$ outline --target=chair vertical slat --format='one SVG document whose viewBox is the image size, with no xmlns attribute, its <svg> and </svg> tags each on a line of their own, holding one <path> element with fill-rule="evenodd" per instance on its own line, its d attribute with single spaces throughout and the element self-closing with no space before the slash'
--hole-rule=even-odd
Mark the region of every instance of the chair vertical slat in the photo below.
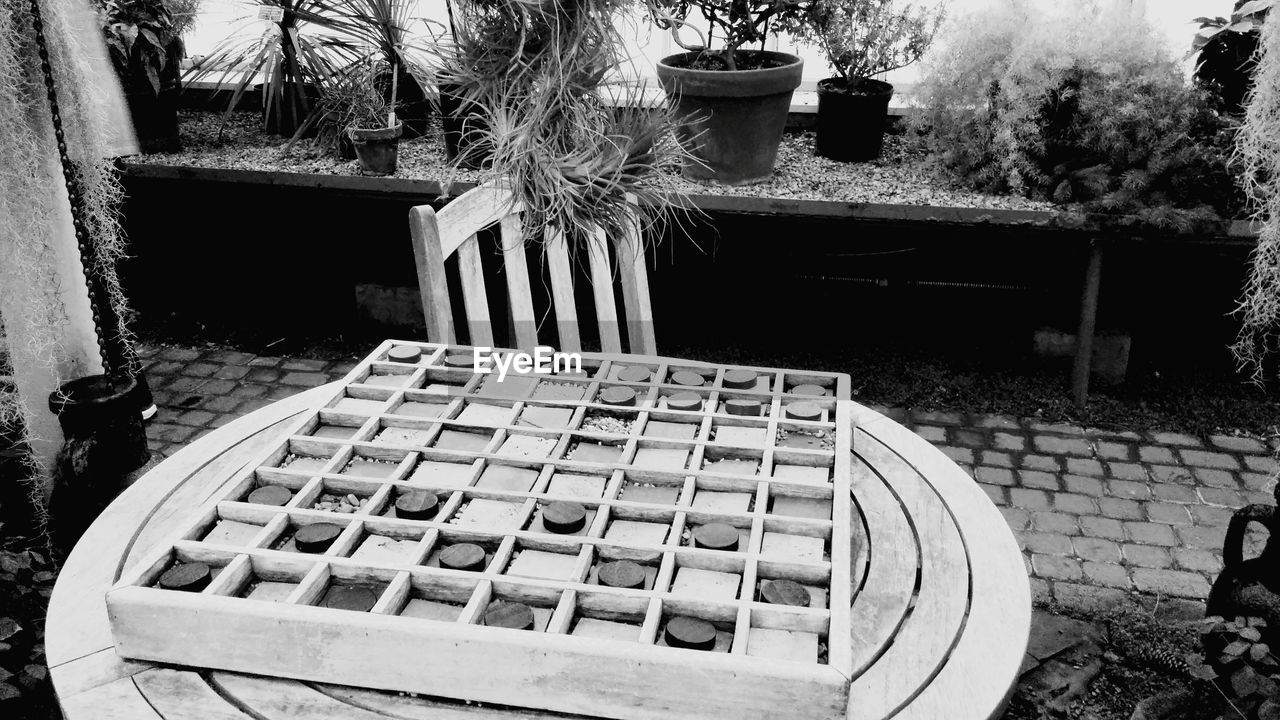
<svg viewBox="0 0 1280 720">
<path fill-rule="evenodd" d="M 429 341 L 450 344 L 456 344 L 456 336 L 452 318 L 452 311 L 436 213 L 431 206 L 416 206 L 410 210 L 410 228 L 421 299 Z"/>
<path fill-rule="evenodd" d="M 609 260 L 608 242 L 602 229 L 597 229 L 588 248 L 593 293 L 600 336 L 601 347 L 604 352 L 621 353 L 622 348 L 616 303 L 613 288 L 613 276 Z"/>
<path fill-rule="evenodd" d="M 640 354 L 657 354 L 645 258 L 639 229 L 635 222 L 626 224 L 626 231 L 615 241 L 627 320 L 630 352 Z"/>
<path fill-rule="evenodd" d="M 515 332 L 516 348 L 529 351 L 538 345 L 531 287 L 526 258 L 522 223 L 519 215 L 513 214 L 502 218 L 500 225 L 501 234 L 500 239 L 504 256 L 508 293 L 508 302 Z"/>
<path fill-rule="evenodd" d="M 464 303 L 470 334 L 470 345 L 493 347 L 494 341 L 481 260 L 476 235 L 474 233 L 462 242 L 457 251 Z"/>
<path fill-rule="evenodd" d="M 551 289 L 559 336 L 559 350 L 563 352 L 581 352 L 581 343 L 577 325 L 577 314 L 574 296 L 572 269 L 569 261 L 567 244 L 563 235 L 559 230 L 548 229 L 546 234 L 545 249 L 551 280 Z"/>
</svg>

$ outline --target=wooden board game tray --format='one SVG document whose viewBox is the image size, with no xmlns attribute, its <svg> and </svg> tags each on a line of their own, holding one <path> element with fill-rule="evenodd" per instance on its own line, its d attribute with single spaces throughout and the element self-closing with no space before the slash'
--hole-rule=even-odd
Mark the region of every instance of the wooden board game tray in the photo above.
<svg viewBox="0 0 1280 720">
<path fill-rule="evenodd" d="M 849 377 L 841 374 L 722 366 L 666 358 L 582 353 L 584 373 L 549 376 L 474 374 L 470 348 L 388 340 L 353 369 L 330 400 L 298 421 L 284 440 L 248 463 L 196 513 L 188 528 L 127 571 L 106 598 L 118 653 L 129 658 L 617 718 L 738 717 L 844 718 L 852 663 L 850 645 L 851 547 Z M 687 639 L 673 618 L 690 618 L 715 628 L 704 649 L 669 646 Z M 203 564 L 207 578 L 181 591 L 173 578 Z M 517 628 L 500 626 L 508 611 L 528 607 L 533 620 Z M 439 504 L 427 520 L 410 517 L 428 494 Z M 634 573 L 630 587 L 610 585 L 619 567 Z"/>
</svg>

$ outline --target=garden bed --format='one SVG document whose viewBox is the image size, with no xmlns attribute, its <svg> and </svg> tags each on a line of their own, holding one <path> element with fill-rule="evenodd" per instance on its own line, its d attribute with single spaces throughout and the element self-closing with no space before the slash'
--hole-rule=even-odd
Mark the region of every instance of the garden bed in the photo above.
<svg viewBox="0 0 1280 720">
<path fill-rule="evenodd" d="M 839 163 L 813 155 L 813 132 L 787 133 L 779 150 L 774 177 L 767 182 L 748 186 L 710 186 L 676 178 L 678 189 L 691 195 L 717 195 L 725 197 L 820 201 L 859 204 L 880 204 L 1051 213 L 1058 209 L 1050 203 L 1018 197 L 992 195 L 946 186 L 938 181 L 923 154 L 912 148 L 904 135 L 888 135 L 883 156 L 872 163 Z M 359 175 L 358 162 L 338 159 L 333 153 L 301 142 L 285 153 L 285 139 L 264 132 L 257 113 L 233 113 L 224 127 L 219 112 L 183 111 L 180 117 L 181 152 L 129 157 L 130 164 L 350 176 Z M 473 184 L 486 178 L 482 172 L 450 169 L 445 157 L 438 123 L 424 137 L 401 141 L 397 179 Z"/>
</svg>

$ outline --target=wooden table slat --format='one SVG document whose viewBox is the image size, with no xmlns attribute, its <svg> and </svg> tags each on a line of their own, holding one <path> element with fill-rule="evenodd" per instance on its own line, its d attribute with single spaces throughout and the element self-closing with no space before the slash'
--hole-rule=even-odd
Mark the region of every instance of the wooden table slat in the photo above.
<svg viewBox="0 0 1280 720">
<path fill-rule="evenodd" d="M 253 720 L 250 716 L 216 693 L 198 672 L 168 668 L 153 668 L 135 676 L 134 680 L 138 689 L 149 704 L 167 720 Z"/>
<path fill-rule="evenodd" d="M 64 718 L 92 718 L 96 720 L 165 720 L 147 702 L 137 688 L 132 678 L 121 678 L 70 697 L 59 697 Z"/>
<path fill-rule="evenodd" d="M 967 560 L 958 530 L 942 501 L 908 463 L 866 433 L 859 432 L 854 439 L 859 455 L 868 461 L 893 489 L 910 517 L 921 548 L 920 585 L 913 609 L 893 636 L 893 645 L 851 685 L 848 712 L 870 717 L 887 717 L 918 694 L 945 660 L 963 625 L 968 599 Z"/>
<path fill-rule="evenodd" d="M 946 503 L 957 522 L 970 562 L 972 599 L 963 633 L 937 677 L 897 716 L 905 720 L 932 720 L 941 716 L 954 720 L 982 720 L 999 716 L 1013 688 L 1028 641 L 1031 618 L 1030 585 L 1018 546 L 1002 515 L 973 480 L 939 450 L 905 428 L 866 408 L 859 408 L 855 421 L 906 456 Z"/>
</svg>

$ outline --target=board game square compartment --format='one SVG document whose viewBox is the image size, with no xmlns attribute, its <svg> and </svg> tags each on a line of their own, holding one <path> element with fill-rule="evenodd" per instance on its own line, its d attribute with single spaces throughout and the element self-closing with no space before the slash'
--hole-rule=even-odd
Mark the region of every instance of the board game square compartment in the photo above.
<svg viewBox="0 0 1280 720">
<path fill-rule="evenodd" d="M 768 511 L 770 515 L 821 520 L 832 520 L 832 502 L 830 498 L 820 498 L 775 494 L 771 493 Z"/>
<path fill-rule="evenodd" d="M 602 409 L 592 409 L 587 411 L 579 428 L 579 432 L 623 436 L 631 434 L 632 430 L 638 417 L 638 412 L 629 412 L 613 411 Z"/>
<path fill-rule="evenodd" d="M 656 406 L 660 415 L 670 412 L 706 412 L 710 406 L 711 391 L 693 388 L 675 387 L 661 387 L 658 392 Z M 673 416 L 668 416 L 674 423 L 691 416 Z M 689 403 L 696 396 L 698 402 Z"/>
<path fill-rule="evenodd" d="M 331 609 L 358 612 L 369 612 L 374 606 L 385 591 L 387 586 L 385 583 L 356 582 L 334 578 L 329 581 L 317 595 L 312 604 L 319 607 Z"/>
<path fill-rule="evenodd" d="M 220 574 L 226 569 L 229 559 L 221 557 L 196 559 L 184 553 L 170 551 L 169 556 L 162 565 L 153 569 L 148 575 L 142 578 L 140 584 L 151 588 L 169 590 L 175 592 L 203 592 L 214 583 Z M 185 577 L 172 578 L 195 582 L 184 587 L 167 586 L 161 582 L 171 570 L 188 565 L 196 566 L 203 565 L 207 570 L 207 575 L 203 573 L 185 573 Z"/>
<path fill-rule="evenodd" d="M 664 608 L 663 620 L 655 642 L 655 646 L 670 648 L 685 652 L 705 652 L 728 653 L 732 647 L 734 634 L 732 629 L 734 621 L 730 620 L 715 621 L 711 623 L 715 629 L 714 647 L 707 649 L 675 648 L 667 642 L 667 627 L 671 620 L 678 617 L 692 617 L 677 611 L 668 611 Z M 705 618 L 695 618 L 700 620 Z"/>
<path fill-rule="evenodd" d="M 767 658 L 773 661 L 797 662 L 806 664 L 825 663 L 826 648 L 821 635 L 817 632 L 808 631 L 798 628 L 806 623 L 800 615 L 790 619 L 785 615 L 769 618 L 771 625 L 765 626 L 758 625 L 762 620 L 760 611 L 753 611 L 750 628 L 747 638 L 747 654 L 751 656 Z M 795 629 L 772 627 L 776 624 L 796 625 Z"/>
<path fill-rule="evenodd" d="M 580 537 L 585 536 L 589 533 L 597 513 L 597 507 L 589 505 L 581 505 L 585 510 L 585 515 L 581 528 L 573 532 L 565 533 L 556 533 L 546 528 L 543 518 L 543 513 L 548 502 L 553 503 L 566 501 L 546 501 L 538 504 L 527 528 L 529 532 L 557 535 L 564 537 Z"/>
<path fill-rule="evenodd" d="M 546 436 L 511 432 L 506 438 L 496 452 L 498 456 L 537 460 L 541 460 L 550 456 L 554 450 L 558 441 L 558 436 Z"/>
<path fill-rule="evenodd" d="M 449 399 L 441 397 L 437 394 L 428 395 L 421 393 L 406 393 L 402 402 L 391 409 L 388 414 L 402 416 L 428 418 L 435 418 L 442 417 L 446 412 L 449 406 Z"/>
<path fill-rule="evenodd" d="M 293 472 L 320 473 L 333 457 L 331 456 L 319 457 L 290 453 L 282 458 L 278 467 L 283 470 L 288 470 Z"/>
<path fill-rule="evenodd" d="M 347 415 L 362 416 L 368 416 L 380 413 L 385 405 L 385 400 L 354 397 L 349 395 L 336 400 L 330 407 L 334 411 Z"/>
<path fill-rule="evenodd" d="M 474 453 L 483 453 L 493 436 L 492 431 L 474 432 L 457 429 L 446 429 L 441 431 L 432 447 L 439 450 Z"/>
<path fill-rule="evenodd" d="M 515 400 L 528 399 L 540 382 L 538 378 L 528 375 L 520 375 L 510 370 L 507 375 L 499 380 L 499 374 L 495 371 L 485 375 L 474 391 L 477 396 Z"/>
<path fill-rule="evenodd" d="M 826 485 L 832 482 L 832 468 L 821 466 L 787 465 L 779 463 L 774 466 L 773 479 L 793 483 L 820 485 Z"/>
<path fill-rule="evenodd" d="M 619 499 L 628 502 L 644 503 L 666 505 L 676 505 L 683 487 L 683 481 L 660 482 L 627 478 L 622 487 Z"/>
<path fill-rule="evenodd" d="M 268 549 L 294 553 L 302 553 L 316 555 L 323 555 L 330 549 L 353 518 L 345 515 L 335 514 L 331 517 L 321 518 L 308 518 L 303 522 L 292 519 L 270 543 Z M 313 551 L 300 550 L 295 539 L 298 531 L 311 525 L 319 525 L 332 526 L 337 529 L 330 538 L 326 533 L 325 539 L 317 542 Z"/>
<path fill-rule="evenodd" d="M 406 388 L 413 386 L 413 368 L 393 364 L 375 363 L 371 368 L 368 374 L 356 382 L 359 384 L 397 389 Z"/>
<path fill-rule="evenodd" d="M 685 388 L 708 387 L 714 384 L 716 373 L 714 369 L 702 367 L 693 367 L 670 366 L 667 371 L 664 384 Z"/>
<path fill-rule="evenodd" d="M 649 591 L 654 589 L 658 569 L 656 565 L 656 561 L 647 563 L 637 563 L 631 560 L 621 561 L 598 556 L 590 568 L 586 580 L 588 584 L 613 587 L 601 581 L 599 576 L 602 566 L 610 565 L 621 562 L 625 562 L 639 568 L 643 574 L 643 587 L 633 589 Z M 615 570 L 606 572 L 606 576 L 615 580 L 628 577 Z"/>
<path fill-rule="evenodd" d="M 569 402 L 580 402 L 585 396 L 588 389 L 587 384 L 563 380 L 541 380 L 532 393 L 532 399 L 538 401 Z"/>
<path fill-rule="evenodd" d="M 421 537 L 411 535 L 399 536 L 367 530 L 362 533 L 349 558 L 366 563 L 384 565 L 417 565 L 422 559 Z"/>
<path fill-rule="evenodd" d="M 728 525 L 738 533 L 738 540 L 736 549 L 731 544 L 724 548 L 703 545 L 699 538 L 709 540 L 712 536 L 706 526 L 725 526 L 730 521 L 726 518 L 719 518 L 706 522 L 698 522 L 690 521 L 681 537 L 681 545 L 714 552 L 723 552 L 744 553 L 749 546 L 751 527 L 739 527 Z M 719 532 L 714 532 L 715 540 L 721 540 Z M 700 533 L 710 533 L 704 536 Z"/>
<path fill-rule="evenodd" d="M 659 441 L 642 441 L 638 446 L 630 464 L 636 468 L 648 470 L 677 471 L 687 468 L 693 451 L 693 446 L 670 441 L 657 440 Z"/>
<path fill-rule="evenodd" d="M 754 508 L 755 493 L 747 491 L 710 490 L 697 487 L 692 502 L 692 508 L 703 512 L 731 514 L 749 514 Z"/>
<path fill-rule="evenodd" d="M 323 439 L 344 440 L 351 440 L 359 430 L 358 426 L 349 426 L 337 424 L 333 424 L 319 423 L 308 435 L 311 437 Z"/>
<path fill-rule="evenodd" d="M 531 490 L 538 477 L 538 471 L 532 469 L 491 463 L 482 472 L 474 486 L 477 489 L 525 493 Z"/>
<path fill-rule="evenodd" d="M 587 639 L 626 642 L 639 642 L 641 638 L 641 622 L 626 622 L 579 616 L 574 621 L 570 631 L 570 635 Z"/>
<path fill-rule="evenodd" d="M 708 445 L 705 450 L 701 470 L 732 475 L 753 476 L 758 474 L 760 467 L 762 452 L 753 449 L 743 448 L 724 448 Z"/>
<path fill-rule="evenodd" d="M 552 476 L 546 490 L 547 494 L 555 497 L 576 499 L 597 500 L 603 496 L 607 483 L 607 478 L 599 476 L 569 472 L 555 472 Z"/>
<path fill-rule="evenodd" d="M 425 427 L 399 426 L 383 421 L 382 425 L 371 441 L 376 444 L 382 444 L 417 447 L 419 448 L 428 446 L 433 437 L 435 425 L 430 425 Z"/>
<path fill-rule="evenodd" d="M 482 572 L 489 568 L 493 561 L 500 539 L 484 540 L 462 535 L 446 530 L 441 533 L 442 537 L 433 547 L 422 565 L 433 568 L 441 568 L 457 572 L 476 573 Z M 467 588 L 467 592 L 459 601 L 466 602 L 476 581 L 470 580 L 459 587 Z M 448 564 L 442 562 L 442 553 L 449 560 Z M 473 560 L 475 566 L 465 566 Z"/>
<path fill-rule="evenodd" d="M 764 423 L 749 425 L 728 424 L 722 422 L 713 425 L 710 437 L 711 441 L 717 445 L 757 449 L 763 449 L 768 442 L 767 427 Z"/>
<path fill-rule="evenodd" d="M 574 412 L 573 408 L 536 405 L 526 405 L 517 419 L 515 425 L 555 430 L 568 429 L 571 425 Z"/>
<path fill-rule="evenodd" d="M 484 498 L 471 498 L 463 502 L 449 522 L 456 525 L 478 528 L 488 531 L 501 532 L 519 530 L 523 524 L 524 508 L 523 503 Z"/>
<path fill-rule="evenodd" d="M 355 455 L 339 470 L 337 474 L 360 477 L 383 479 L 393 477 L 400 462 Z"/>
<path fill-rule="evenodd" d="M 508 576 L 568 582 L 576 582 L 578 578 L 576 569 L 578 562 L 577 552 L 569 553 L 550 552 L 545 550 L 521 549 L 516 551 L 503 573 Z"/>
<path fill-rule="evenodd" d="M 409 483 L 420 486 L 434 488 L 458 489 L 466 487 L 470 484 L 474 473 L 473 463 L 467 462 L 454 462 L 431 460 L 422 460 L 415 465 L 407 479 Z"/>
<path fill-rule="evenodd" d="M 676 422 L 662 421 L 650 419 L 645 426 L 641 436 L 648 438 L 679 440 L 695 440 L 700 430 L 700 424 L 691 422 Z"/>
<path fill-rule="evenodd" d="M 810 596 L 809 609 L 822 610 L 827 609 L 827 604 L 828 592 L 825 586 L 815 583 L 799 582 L 808 592 Z M 779 578 L 769 577 L 762 577 L 757 579 L 754 600 L 758 602 L 766 602 L 761 590 L 763 585 Z"/>
<path fill-rule="evenodd" d="M 237 546 L 249 546 L 255 537 L 266 527 L 261 525 L 225 519 L 217 519 L 200 539 L 203 543 Z"/>
<path fill-rule="evenodd" d="M 441 622 L 456 622 L 461 616 L 470 592 L 463 593 L 459 596 L 452 596 L 442 589 L 433 588 L 430 592 L 411 588 L 410 592 L 397 614 L 401 616 Z"/>
<path fill-rule="evenodd" d="M 620 441 L 602 441 L 590 440 L 574 435 L 565 449 L 564 458 L 578 462 L 584 462 L 604 464 L 612 464 L 620 461 L 624 448 Z"/>
<path fill-rule="evenodd" d="M 538 632 L 545 632 L 554 610 L 554 602 L 544 605 L 541 600 L 528 600 L 518 597 L 503 598 L 495 595 L 477 616 L 477 624 L 510 629 L 517 629 Z M 511 612 L 512 604 L 526 606 L 531 613 L 531 624 L 527 627 L 515 627 L 511 624 L 507 624 L 511 619 L 520 617 L 519 611 Z"/>
<path fill-rule="evenodd" d="M 508 425 L 512 421 L 513 407 L 468 401 L 454 420 L 460 423 L 491 427 L 499 427 Z"/>
<path fill-rule="evenodd" d="M 263 602 L 271 602 L 280 603 L 285 602 L 298 587 L 302 576 L 280 571 L 272 572 L 267 572 L 254 569 L 249 572 L 241 584 L 229 593 L 234 597 Z"/>
</svg>

